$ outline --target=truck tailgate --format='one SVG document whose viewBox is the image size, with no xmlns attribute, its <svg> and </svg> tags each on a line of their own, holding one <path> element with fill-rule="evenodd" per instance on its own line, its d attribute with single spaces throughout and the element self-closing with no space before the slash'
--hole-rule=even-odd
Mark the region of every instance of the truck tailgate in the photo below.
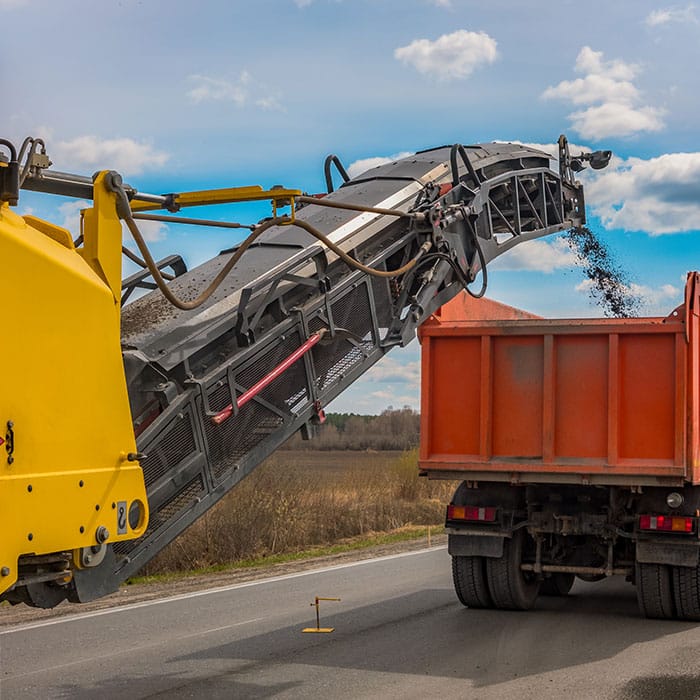
<svg viewBox="0 0 700 700">
<path fill-rule="evenodd" d="M 665 318 L 544 320 L 487 300 L 469 301 L 460 296 L 422 327 L 421 469 L 432 477 L 533 482 L 665 484 L 700 481 L 698 453 L 698 273 L 689 274 L 684 304 Z"/>
</svg>

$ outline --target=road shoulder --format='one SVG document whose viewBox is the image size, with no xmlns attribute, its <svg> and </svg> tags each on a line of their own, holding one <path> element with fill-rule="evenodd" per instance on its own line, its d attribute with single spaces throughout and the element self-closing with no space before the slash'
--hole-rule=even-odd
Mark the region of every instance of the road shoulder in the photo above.
<svg viewBox="0 0 700 700">
<path fill-rule="evenodd" d="M 90 603 L 72 604 L 65 602 L 53 609 L 43 610 L 29 607 L 24 604 L 0 607 L 0 629 L 70 615 L 89 612 L 215 588 L 337 565 L 423 549 L 428 545 L 425 538 L 372 546 L 362 549 L 265 566 L 234 568 L 224 572 L 188 576 L 165 582 L 153 582 L 124 585 L 115 593 Z M 445 545 L 447 539 L 445 535 L 432 536 L 431 545 Z"/>
</svg>

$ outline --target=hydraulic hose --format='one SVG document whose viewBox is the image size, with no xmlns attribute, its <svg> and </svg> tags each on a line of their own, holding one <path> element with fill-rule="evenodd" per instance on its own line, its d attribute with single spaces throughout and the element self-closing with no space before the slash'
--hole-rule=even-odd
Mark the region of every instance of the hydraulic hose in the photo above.
<svg viewBox="0 0 700 700">
<path fill-rule="evenodd" d="M 353 258 L 344 251 L 336 244 L 332 242 L 329 238 L 307 222 L 299 219 L 291 220 L 287 218 L 287 222 L 299 227 L 305 230 L 323 243 L 332 251 L 351 267 L 376 277 L 385 278 L 393 278 L 404 274 L 413 268 L 424 254 L 428 252 L 432 246 L 432 242 L 428 241 L 424 242 L 415 256 L 403 266 L 397 269 L 388 271 L 378 270 L 365 265 Z"/>
<path fill-rule="evenodd" d="M 478 299 L 484 296 L 488 287 L 488 279 L 487 266 L 483 250 L 476 231 L 471 225 L 470 227 L 473 235 L 473 239 L 477 254 L 479 258 L 480 267 L 482 275 L 482 284 L 479 292 L 473 292 L 469 287 L 465 285 L 465 288 L 468 294 L 474 298 Z"/>
<path fill-rule="evenodd" d="M 141 233 L 135 220 L 129 210 L 124 219 L 150 273 L 159 289 L 170 303 L 181 310 L 191 310 L 197 308 L 209 299 L 252 244 L 266 231 L 275 225 L 293 225 L 303 229 L 323 243 L 351 267 L 376 277 L 389 278 L 400 276 L 413 268 L 424 254 L 430 250 L 432 243 L 428 240 L 421 246 L 416 256 L 400 268 L 391 271 L 377 270 L 361 263 L 350 256 L 324 234 L 307 222 L 299 219 L 292 219 L 286 216 L 269 219 L 255 228 L 251 234 L 243 241 L 207 288 L 192 301 L 184 301 L 179 298 L 169 289 L 163 276 L 159 270 Z"/>
<path fill-rule="evenodd" d="M 260 235 L 273 226 L 281 223 L 280 219 L 272 219 L 260 225 L 246 238 L 207 288 L 192 301 L 184 301 L 177 297 L 168 287 L 152 256 L 148 247 L 132 216 L 127 216 L 125 221 L 149 271 L 161 292 L 172 305 L 182 310 L 192 310 L 199 307 L 210 298 L 249 247 Z"/>
</svg>

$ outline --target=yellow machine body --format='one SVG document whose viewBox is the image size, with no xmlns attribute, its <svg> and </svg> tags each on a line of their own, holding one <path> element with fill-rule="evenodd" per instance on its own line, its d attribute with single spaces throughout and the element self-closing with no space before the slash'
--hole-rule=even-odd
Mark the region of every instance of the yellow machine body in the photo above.
<svg viewBox="0 0 700 700">
<path fill-rule="evenodd" d="M 121 226 L 114 209 L 114 195 L 105 189 L 102 175 L 96 180 L 94 207 L 85 213 L 83 247 L 75 250 L 69 231 L 32 217 L 16 215 L 7 204 L 0 205 L 0 307 L 2 331 L 0 346 L 0 491 L 0 514 L 3 535 L 0 541 L 0 594 L 18 580 L 18 560 L 21 556 L 73 551 L 75 566 L 81 566 L 80 552 L 84 548 L 136 538 L 144 533 L 149 518 L 143 472 L 138 462 L 120 347 Z M 127 514 L 136 500 L 130 522 Z"/>
</svg>

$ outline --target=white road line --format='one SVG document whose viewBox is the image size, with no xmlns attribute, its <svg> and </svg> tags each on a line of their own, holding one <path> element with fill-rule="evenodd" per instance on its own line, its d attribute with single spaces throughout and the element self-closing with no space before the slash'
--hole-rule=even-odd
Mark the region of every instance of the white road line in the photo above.
<svg viewBox="0 0 700 700">
<path fill-rule="evenodd" d="M 58 618 L 21 625 L 0 631 L 0 636 L 5 636 L 34 629 L 72 622 L 163 604 L 245 588 L 273 583 L 291 579 L 386 561 L 443 550 L 447 547 L 443 545 L 414 551 L 351 562 L 273 577 L 186 593 L 154 600 L 123 605 L 101 610 L 64 616 Z"/>
</svg>

